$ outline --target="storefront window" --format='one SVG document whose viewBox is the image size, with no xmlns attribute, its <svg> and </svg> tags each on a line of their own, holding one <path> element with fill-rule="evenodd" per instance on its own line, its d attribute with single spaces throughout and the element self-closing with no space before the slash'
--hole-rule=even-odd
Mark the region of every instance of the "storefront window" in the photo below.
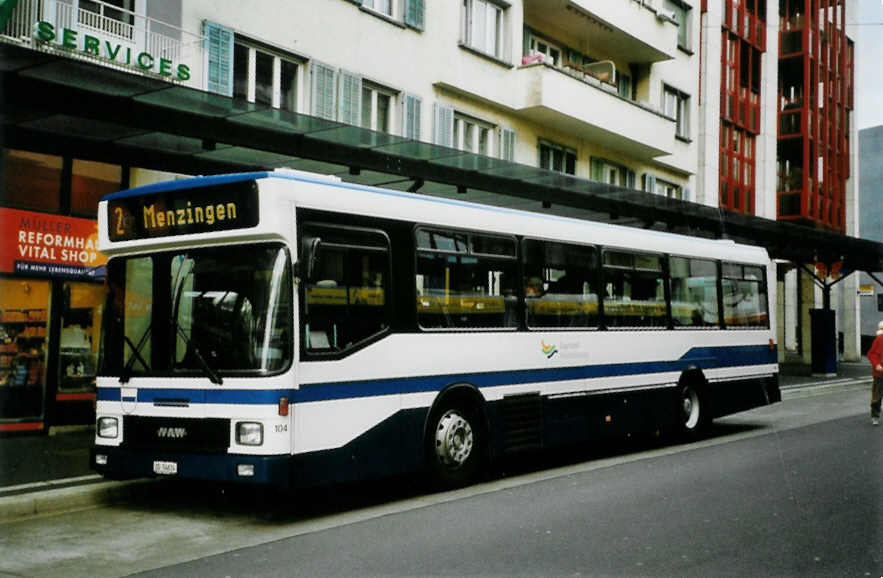
<svg viewBox="0 0 883 578">
<path fill-rule="evenodd" d="M 62 174 L 62 157 L 53 156 L 11 149 L 3 149 L 0 170 L 0 204 L 20 208 L 35 209 L 53 212 L 59 212 Z"/>
<path fill-rule="evenodd" d="M 50 282 L 27 279 L 0 279 L 0 418 L 9 419 L 42 416 L 46 365 Z"/>
<path fill-rule="evenodd" d="M 121 187 L 121 167 L 117 165 L 74 159 L 71 189 L 71 213 L 96 218 L 99 200 L 104 195 L 118 191 Z"/>
<path fill-rule="evenodd" d="M 94 389 L 96 371 L 100 342 L 100 331 L 104 306 L 104 286 L 98 284 L 74 282 L 65 282 L 63 289 L 64 300 L 61 321 L 59 370 L 58 389 L 59 393 L 89 391 Z"/>
</svg>

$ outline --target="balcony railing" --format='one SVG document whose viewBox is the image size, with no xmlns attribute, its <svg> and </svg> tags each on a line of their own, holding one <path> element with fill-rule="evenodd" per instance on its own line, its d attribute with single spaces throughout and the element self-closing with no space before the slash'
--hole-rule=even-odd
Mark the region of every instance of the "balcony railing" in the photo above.
<svg viewBox="0 0 883 578">
<path fill-rule="evenodd" d="M 81 1 L 78 8 L 66 3 L 47 0 L 20 0 L 13 12 L 3 36 L 19 42 L 34 43 L 34 30 L 38 22 L 46 22 L 52 25 L 60 39 L 64 28 L 75 31 L 78 45 L 76 50 L 67 50 L 72 56 L 93 58 L 116 67 L 129 67 L 145 71 L 145 66 L 138 67 L 137 56 L 143 53 L 149 54 L 154 63 L 153 72 L 159 72 L 157 68 L 161 58 L 176 64 L 182 63 L 197 68 L 202 66 L 204 47 L 204 38 L 173 25 L 97 0 Z M 82 43 L 87 36 L 94 40 L 85 48 Z M 44 47 L 53 48 L 52 44 L 44 43 Z"/>
</svg>

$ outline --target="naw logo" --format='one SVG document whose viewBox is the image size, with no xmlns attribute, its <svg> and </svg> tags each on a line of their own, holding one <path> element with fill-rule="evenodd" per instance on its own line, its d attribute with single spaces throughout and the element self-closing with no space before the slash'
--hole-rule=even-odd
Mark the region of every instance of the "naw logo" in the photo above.
<svg viewBox="0 0 883 578">
<path fill-rule="evenodd" d="M 545 342 L 541 339 L 541 346 L 543 354 L 547 356 L 547 358 L 551 358 L 558 353 L 558 349 L 554 344 L 550 345 L 545 344 Z"/>
<path fill-rule="evenodd" d="M 156 430 L 156 435 L 158 438 L 175 439 L 184 439 L 187 435 L 187 430 L 182 427 L 161 427 Z"/>
</svg>

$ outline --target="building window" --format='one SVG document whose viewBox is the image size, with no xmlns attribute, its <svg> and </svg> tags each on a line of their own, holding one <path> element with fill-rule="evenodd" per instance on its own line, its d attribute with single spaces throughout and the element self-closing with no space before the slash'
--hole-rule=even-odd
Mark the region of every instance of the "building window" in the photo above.
<svg viewBox="0 0 883 578">
<path fill-rule="evenodd" d="M 505 127 L 500 129 L 500 134 L 499 155 L 501 159 L 509 161 L 514 161 L 514 153 L 516 133 L 515 130 Z"/>
<path fill-rule="evenodd" d="M 497 58 L 503 58 L 504 7 L 487 0 L 462 0 L 461 31 L 461 41 L 470 47 Z"/>
<path fill-rule="evenodd" d="M 455 113 L 454 117 L 453 136 L 453 146 L 458 149 L 473 153 L 489 156 L 492 152 L 492 140 L 491 136 L 494 130 L 494 126 L 467 116 Z"/>
<path fill-rule="evenodd" d="M 102 196 L 118 191 L 121 187 L 122 170 L 120 166 L 105 163 L 73 159 L 71 191 L 71 213 L 76 214 L 81 214 L 90 218 L 96 218 L 98 209 L 98 202 Z"/>
<path fill-rule="evenodd" d="M 363 82 L 361 92 L 361 126 L 372 130 L 388 133 L 392 131 L 392 111 L 395 100 L 395 92 L 369 83 Z"/>
<path fill-rule="evenodd" d="M 393 18 L 393 4 L 392 0 L 363 0 L 362 6 Z"/>
<path fill-rule="evenodd" d="M 676 120 L 676 136 L 683 138 L 689 138 L 689 96 L 667 85 L 664 88 L 664 114 L 667 116 Z"/>
<path fill-rule="evenodd" d="M 270 52 L 244 41 L 238 40 L 234 43 L 233 58 L 233 97 L 264 105 L 297 112 L 298 67 L 302 64 L 298 59 Z"/>
<path fill-rule="evenodd" d="M 691 49 L 690 34 L 690 21 L 691 7 L 685 3 L 679 0 L 665 0 L 665 11 L 673 15 L 678 28 L 678 46 L 683 49 L 688 51 Z"/>
<path fill-rule="evenodd" d="M 636 183 L 636 176 L 634 171 L 624 166 L 606 159 L 595 157 L 590 158 L 590 179 L 595 181 L 633 189 Z"/>
<path fill-rule="evenodd" d="M 654 190 L 655 194 L 669 198 L 678 199 L 682 199 L 683 197 L 682 186 L 659 179 L 655 179 Z"/>
<path fill-rule="evenodd" d="M 546 141 L 540 141 L 539 146 L 539 167 L 545 169 L 566 174 L 575 175 L 577 154 L 575 150 L 556 144 Z"/>
<path fill-rule="evenodd" d="M 3 149 L 0 167 L 0 203 L 10 207 L 55 212 L 60 211 L 60 199 L 63 161 L 61 157 L 10 149 Z"/>
<path fill-rule="evenodd" d="M 544 39 L 531 35 L 530 38 L 530 54 L 538 54 L 543 56 L 543 61 L 556 67 L 561 65 L 562 52 L 560 48 Z"/>
<path fill-rule="evenodd" d="M 755 210 L 754 202 L 755 180 L 755 137 L 750 133 L 728 123 L 721 122 L 721 145 L 720 152 L 721 174 L 720 206 L 724 208 L 743 213 L 753 214 Z M 800 178 L 799 168 L 795 178 Z"/>
<path fill-rule="evenodd" d="M 629 75 L 618 72 L 616 76 L 617 84 L 617 90 L 619 95 L 624 98 L 632 100 L 632 81 Z"/>
</svg>

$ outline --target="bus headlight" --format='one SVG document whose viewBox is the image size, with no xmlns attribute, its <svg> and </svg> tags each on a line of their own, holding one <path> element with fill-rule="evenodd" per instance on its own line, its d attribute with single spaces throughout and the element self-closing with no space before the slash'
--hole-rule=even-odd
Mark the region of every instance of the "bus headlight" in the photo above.
<svg viewBox="0 0 883 578">
<path fill-rule="evenodd" d="M 100 417 L 97 421 L 97 433 L 99 438 L 117 438 L 119 435 L 119 420 L 115 417 Z"/>
<path fill-rule="evenodd" d="M 236 422 L 236 440 L 239 445 L 260 446 L 263 442 L 263 424 L 256 422 Z"/>
</svg>

